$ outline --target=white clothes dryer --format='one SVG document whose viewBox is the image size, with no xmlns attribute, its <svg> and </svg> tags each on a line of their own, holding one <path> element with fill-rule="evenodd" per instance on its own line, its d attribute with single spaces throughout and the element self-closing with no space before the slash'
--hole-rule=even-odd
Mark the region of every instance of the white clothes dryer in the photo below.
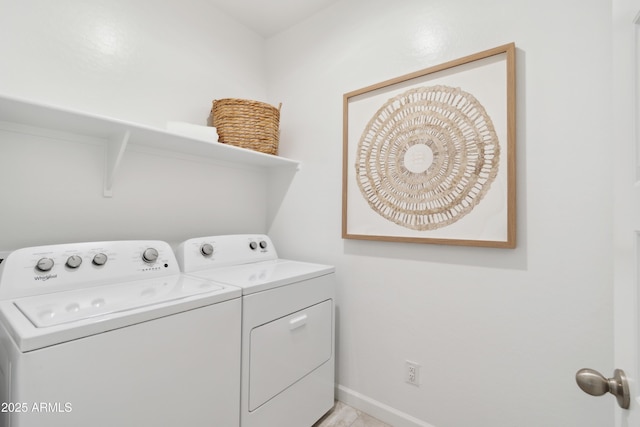
<svg viewBox="0 0 640 427">
<path fill-rule="evenodd" d="M 239 426 L 239 403 L 241 292 L 236 288 L 182 275 L 170 246 L 161 241 L 120 241 L 40 246 L 13 251 L 3 262 L 0 279 L 0 425 L 4 427 L 121 426 L 151 427 L 164 426 Z"/>
<path fill-rule="evenodd" d="M 335 274 L 332 266 L 280 259 L 270 239 L 265 235 L 229 235 L 196 238 L 185 241 L 178 247 L 177 256 L 183 272 L 196 277 L 242 288 L 242 338 L 241 427 L 310 427 L 334 406 L 334 324 Z"/>
</svg>

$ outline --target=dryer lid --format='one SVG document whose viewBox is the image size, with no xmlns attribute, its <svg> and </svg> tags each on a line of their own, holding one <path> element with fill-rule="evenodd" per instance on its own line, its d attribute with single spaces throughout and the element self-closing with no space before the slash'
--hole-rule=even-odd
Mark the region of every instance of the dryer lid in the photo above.
<svg viewBox="0 0 640 427">
<path fill-rule="evenodd" d="M 267 261 L 251 263 L 222 268 L 217 268 L 191 273 L 195 276 L 241 288 L 244 295 L 266 290 L 299 282 L 332 273 L 336 270 L 333 266 L 281 259 Z"/>
</svg>

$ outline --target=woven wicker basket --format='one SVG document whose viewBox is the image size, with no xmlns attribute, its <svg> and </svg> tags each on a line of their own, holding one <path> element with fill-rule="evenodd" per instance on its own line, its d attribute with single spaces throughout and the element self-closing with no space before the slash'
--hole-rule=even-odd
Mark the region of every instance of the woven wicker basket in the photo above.
<svg viewBox="0 0 640 427">
<path fill-rule="evenodd" d="M 216 127 L 219 137 L 219 142 L 270 154 L 276 155 L 278 151 L 279 133 L 280 104 L 277 108 L 265 103 L 248 100 L 229 98 L 227 99 L 214 100 L 211 112 L 211 124 Z"/>
</svg>

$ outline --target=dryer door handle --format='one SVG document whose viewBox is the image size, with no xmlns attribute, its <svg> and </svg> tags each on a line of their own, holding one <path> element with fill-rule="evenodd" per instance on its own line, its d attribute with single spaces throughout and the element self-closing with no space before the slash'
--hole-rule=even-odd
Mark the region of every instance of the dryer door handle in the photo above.
<svg viewBox="0 0 640 427">
<path fill-rule="evenodd" d="M 307 320 L 307 314 L 303 314 L 294 318 L 289 321 L 289 330 L 293 330 L 305 325 Z"/>
</svg>

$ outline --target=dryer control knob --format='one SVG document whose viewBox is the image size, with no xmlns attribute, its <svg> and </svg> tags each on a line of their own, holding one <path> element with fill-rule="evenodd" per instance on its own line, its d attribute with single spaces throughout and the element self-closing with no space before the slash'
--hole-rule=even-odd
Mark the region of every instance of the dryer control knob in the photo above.
<svg viewBox="0 0 640 427">
<path fill-rule="evenodd" d="M 37 263 L 36 265 L 36 269 L 42 272 L 46 272 L 49 271 L 53 268 L 54 264 L 54 263 L 53 259 L 49 258 L 41 258 Z"/>
<path fill-rule="evenodd" d="M 154 248 L 148 248 L 143 252 L 142 257 L 143 261 L 150 264 L 154 263 L 157 259 L 159 255 L 157 250 Z"/>
<path fill-rule="evenodd" d="M 201 244 L 200 251 L 203 256 L 210 256 L 213 254 L 214 250 L 213 245 L 212 245 L 208 243 Z"/>
<path fill-rule="evenodd" d="M 266 249 L 268 245 L 266 241 L 262 240 L 264 241 L 260 241 L 259 245 L 261 249 Z"/>
<path fill-rule="evenodd" d="M 66 262 L 66 266 L 73 269 L 78 268 L 82 263 L 82 257 L 81 257 L 77 255 L 73 255 L 68 258 Z"/>
<path fill-rule="evenodd" d="M 105 265 L 108 259 L 108 257 L 106 254 L 102 253 L 99 253 L 94 256 L 92 261 L 94 265 L 100 266 Z"/>
<path fill-rule="evenodd" d="M 249 245 L 251 250 L 256 250 L 258 246 L 256 242 L 255 241 L 251 241 Z"/>
</svg>

